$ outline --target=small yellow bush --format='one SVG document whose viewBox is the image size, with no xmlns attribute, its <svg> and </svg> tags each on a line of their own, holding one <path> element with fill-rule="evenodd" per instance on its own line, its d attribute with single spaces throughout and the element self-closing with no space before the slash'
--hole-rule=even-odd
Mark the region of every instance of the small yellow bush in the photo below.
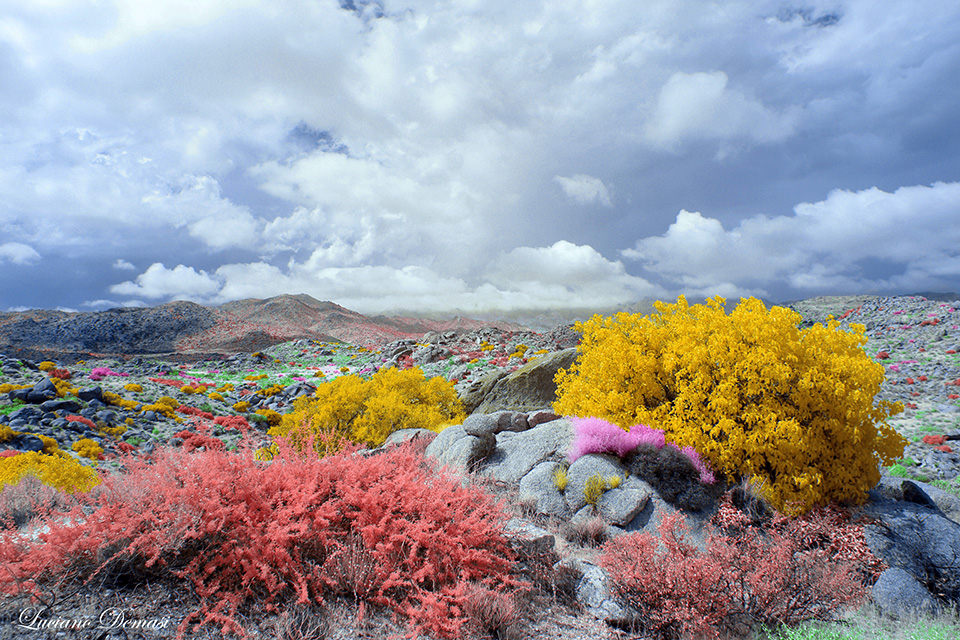
<svg viewBox="0 0 960 640">
<path fill-rule="evenodd" d="M 133 392 L 142 392 L 143 390 L 142 385 L 135 383 L 129 383 L 123 386 L 126 391 Z"/>
<path fill-rule="evenodd" d="M 17 485 L 23 476 L 29 474 L 35 475 L 40 481 L 67 493 L 86 492 L 101 481 L 95 470 L 76 461 L 69 456 L 59 452 L 52 454 L 33 452 L 24 452 L 11 457 L 0 458 L 0 485 Z"/>
<path fill-rule="evenodd" d="M 47 372 L 52 370 L 56 368 L 56 363 L 49 361 L 43 361 L 36 366 L 40 371 Z"/>
<path fill-rule="evenodd" d="M 186 385 L 180 387 L 179 391 L 185 394 L 190 395 L 195 394 L 195 390 L 192 386 Z"/>
<path fill-rule="evenodd" d="M 620 486 L 623 480 L 622 476 L 616 475 L 607 478 L 607 487 L 610 489 L 614 489 Z"/>
<path fill-rule="evenodd" d="M 584 487 L 584 496 L 587 503 L 597 510 L 599 500 L 602 496 L 605 490 L 608 488 L 606 482 L 599 473 L 591 476 L 586 480 Z"/>
<path fill-rule="evenodd" d="M 223 402 L 224 398 L 221 394 L 216 392 L 213 392 L 208 395 L 209 398 L 215 400 Z"/>
<path fill-rule="evenodd" d="M 367 380 L 354 375 L 342 376 L 318 386 L 314 396 L 299 398 L 294 401 L 294 411 L 283 416 L 280 424 L 270 429 L 268 433 L 273 436 L 290 436 L 296 447 L 307 433 L 332 433 L 372 447 L 380 446 L 393 431 L 408 428 L 426 428 L 437 432 L 450 423 L 462 423 L 465 416 L 453 384 L 439 377 L 427 380 L 419 368 L 404 370 L 391 368 L 379 370 Z"/>
<path fill-rule="evenodd" d="M 276 411 L 269 409 L 259 409 L 254 412 L 256 416 L 257 415 L 264 416 L 271 427 L 280 424 L 282 417 L 282 415 Z"/>
<path fill-rule="evenodd" d="M 239 401 L 232 405 L 233 410 L 242 413 L 248 411 L 250 406 L 249 402 L 245 401 Z"/>
<path fill-rule="evenodd" d="M 59 450 L 59 444 L 56 439 L 40 434 L 38 436 L 43 443 L 42 452 L 48 454 L 52 454 Z"/>
<path fill-rule="evenodd" d="M 6 425 L 0 424 L 0 442 L 4 442 L 8 440 L 15 438 L 20 432 L 14 430 Z"/>
<path fill-rule="evenodd" d="M 32 388 L 33 385 L 25 384 L 27 385 L 16 385 L 9 383 L 0 384 L 0 394 L 5 394 L 10 392 L 10 391 L 29 388 Z"/>
<path fill-rule="evenodd" d="M 89 458 L 93 460 L 98 460 L 103 451 L 102 447 L 92 439 L 84 438 L 75 442 L 72 446 L 72 450 L 76 452 L 81 456 Z"/>
<path fill-rule="evenodd" d="M 853 325 L 845 332 L 836 321 L 799 330 L 800 314 L 777 306 L 768 311 L 758 299 L 745 299 L 727 316 L 721 297 L 690 307 L 681 295 L 676 304 L 655 303 L 658 314 L 597 316 L 575 326 L 583 335 L 576 364 L 557 373 L 558 399 L 553 408 L 559 414 L 604 418 L 624 428 L 641 423 L 664 430 L 667 439 L 681 447 L 690 446 L 733 483 L 744 477 L 763 481 L 763 498 L 784 515 L 800 515 L 816 505 L 832 501 L 862 504 L 868 491 L 880 480 L 880 463 L 889 465 L 902 455 L 906 441 L 884 421 L 902 410 L 901 404 L 874 400 L 884 378 L 884 367 L 872 361 L 861 349 L 866 342 L 863 325 Z"/>
<path fill-rule="evenodd" d="M 120 407 L 131 410 L 136 410 L 142 405 L 135 401 L 125 399 L 115 393 L 107 391 L 103 391 L 102 396 L 105 402 L 111 405 Z"/>
<path fill-rule="evenodd" d="M 568 484 L 567 466 L 561 465 L 554 470 L 553 479 L 554 485 L 561 493 L 564 492 Z"/>
<path fill-rule="evenodd" d="M 283 392 L 284 386 L 279 384 L 275 384 L 268 387 L 263 388 L 259 390 L 258 395 L 265 397 L 269 397 Z"/>
<path fill-rule="evenodd" d="M 79 389 L 73 386 L 69 381 L 53 377 L 55 378 L 49 378 L 56 388 L 59 397 L 64 397 L 70 395 L 75 395 L 79 393 Z"/>
</svg>

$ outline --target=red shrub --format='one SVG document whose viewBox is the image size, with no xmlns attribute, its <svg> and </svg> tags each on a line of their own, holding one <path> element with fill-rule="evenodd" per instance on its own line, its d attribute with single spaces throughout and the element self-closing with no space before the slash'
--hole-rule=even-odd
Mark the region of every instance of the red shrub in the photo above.
<svg viewBox="0 0 960 640">
<path fill-rule="evenodd" d="M 48 372 L 48 377 L 53 378 L 57 378 L 63 380 L 67 380 L 71 378 L 72 374 L 69 370 L 61 368 L 57 368 L 59 369 L 54 369 Z"/>
<path fill-rule="evenodd" d="M 87 426 L 91 429 L 96 430 L 97 428 L 96 424 L 91 420 L 82 416 L 72 414 L 64 417 L 69 422 L 78 422 Z"/>
<path fill-rule="evenodd" d="M 678 637 L 682 634 L 695 634 L 699 637 L 719 638 L 722 633 L 736 634 L 756 624 L 792 624 L 812 618 L 827 620 L 849 603 L 863 599 L 864 591 L 853 564 L 843 564 L 850 552 L 866 545 L 856 539 L 855 534 L 843 528 L 829 549 L 816 548 L 822 535 L 831 535 L 826 515 L 819 520 L 810 520 L 810 511 L 805 524 L 787 528 L 786 534 L 769 530 L 769 542 L 749 533 L 707 538 L 707 551 L 702 554 L 683 540 L 682 514 L 665 517 L 659 528 L 664 553 L 659 552 L 657 539 L 646 533 L 637 533 L 612 539 L 604 547 L 600 563 L 610 574 L 613 586 L 627 601 L 639 610 L 647 632 L 654 631 L 662 637 Z M 721 508 L 720 522 L 728 529 L 742 528 L 747 520 L 726 501 Z M 784 526 L 786 519 L 776 518 L 773 527 Z M 827 560 L 836 556 L 842 561 Z"/>
<path fill-rule="evenodd" d="M 269 464 L 256 462 L 250 450 L 237 455 L 218 450 L 190 454 L 183 449 L 162 448 L 151 462 L 125 455 L 126 474 L 106 476 L 98 489 L 83 497 L 92 512 L 72 511 L 69 523 L 53 523 L 35 542 L 0 536 L 0 591 L 11 593 L 26 589 L 39 593 L 39 586 L 53 580 L 105 576 L 121 562 L 129 571 L 190 582 L 202 605 L 178 626 L 178 638 L 190 629 L 211 623 L 246 636 L 235 616 L 244 603 L 269 612 L 287 605 L 323 604 L 325 595 L 347 586 L 356 587 L 361 601 L 392 608 L 399 615 L 407 617 L 414 635 L 427 631 L 443 637 L 455 637 L 470 619 L 469 608 L 479 585 L 506 595 L 526 586 L 508 575 L 514 559 L 502 532 L 507 516 L 488 493 L 469 487 L 402 445 L 372 457 L 352 455 L 358 447 L 321 459 L 296 454 L 287 442 L 279 441 L 280 454 Z M 346 553 L 366 561 L 345 577 L 342 559 Z"/>
<path fill-rule="evenodd" d="M 198 408 L 186 405 L 179 405 L 176 410 L 181 413 L 202 418 L 209 420 L 213 420 L 214 416 L 212 413 L 206 412 Z"/>
<path fill-rule="evenodd" d="M 213 419 L 214 423 L 228 429 L 233 428 L 242 433 L 246 433 L 249 429 L 249 422 L 244 416 L 218 416 Z"/>
<path fill-rule="evenodd" d="M 185 451 L 191 452 L 196 449 L 203 448 L 208 451 L 213 450 L 221 450 L 225 449 L 225 445 L 223 441 L 218 438 L 199 433 L 184 430 L 174 434 L 174 437 L 183 439 L 183 447 Z"/>
</svg>

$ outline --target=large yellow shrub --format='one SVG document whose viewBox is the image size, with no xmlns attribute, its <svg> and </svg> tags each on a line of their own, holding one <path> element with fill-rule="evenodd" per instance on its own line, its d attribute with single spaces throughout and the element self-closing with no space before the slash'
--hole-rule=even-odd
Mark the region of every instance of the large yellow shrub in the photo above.
<svg viewBox="0 0 960 640">
<path fill-rule="evenodd" d="M 267 432 L 273 436 L 290 436 L 295 446 L 299 446 L 302 437 L 310 434 L 330 433 L 373 447 L 380 446 L 392 432 L 407 428 L 423 428 L 439 431 L 442 425 L 462 422 L 465 417 L 462 406 L 452 383 L 438 377 L 427 380 L 420 369 L 414 368 L 402 371 L 396 368 L 382 369 L 366 380 L 354 375 L 346 375 L 319 385 L 314 395 L 297 399 L 292 412 L 283 416 L 281 422 Z"/>
<path fill-rule="evenodd" d="M 79 463 L 67 455 L 57 452 L 50 454 L 35 452 L 22 452 L 10 457 L 0 458 L 0 490 L 6 485 L 16 485 L 24 475 L 33 474 L 44 483 L 67 493 L 86 492 L 101 481 L 96 471 Z"/>
<path fill-rule="evenodd" d="M 691 446 L 733 482 L 744 476 L 763 484 L 763 497 L 781 513 L 794 516 L 831 500 L 860 505 L 880 478 L 879 463 L 890 464 L 902 454 L 906 441 L 884 421 L 902 410 L 902 404 L 874 400 L 884 378 L 884 366 L 873 362 L 862 349 L 867 340 L 863 325 L 853 325 L 845 332 L 836 321 L 799 330 L 800 315 L 786 308 L 772 307 L 768 312 L 760 300 L 746 299 L 728 315 L 720 296 L 690 308 L 682 295 L 676 304 L 655 303 L 658 314 L 598 316 L 576 326 L 583 335 L 576 364 L 557 373 L 558 397 L 554 410 L 565 415 L 602 417 L 625 428 L 639 423 L 664 430 L 667 439 L 681 447 Z"/>
</svg>

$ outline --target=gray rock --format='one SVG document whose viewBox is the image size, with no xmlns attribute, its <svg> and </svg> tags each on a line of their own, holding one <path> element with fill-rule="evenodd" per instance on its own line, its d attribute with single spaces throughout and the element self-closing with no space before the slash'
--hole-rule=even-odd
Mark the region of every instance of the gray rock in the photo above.
<svg viewBox="0 0 960 640">
<path fill-rule="evenodd" d="M 875 522 L 864 526 L 865 540 L 872 553 L 885 562 L 892 568 L 900 568 L 907 572 L 935 598 L 949 604 L 960 606 L 960 525 L 944 516 L 938 508 L 915 503 L 888 499 L 875 489 L 870 491 L 870 500 L 866 504 L 851 510 L 851 514 L 871 518 Z"/>
<path fill-rule="evenodd" d="M 486 374 L 476 380 L 471 381 L 470 385 L 462 390 L 458 391 L 458 396 L 465 410 L 468 414 L 472 414 L 490 392 L 497 382 L 508 375 L 508 371 L 498 370 Z"/>
<path fill-rule="evenodd" d="M 562 493 L 556 485 L 554 478 L 556 471 L 561 467 L 561 463 L 553 461 L 546 461 L 536 465 L 520 479 L 518 499 L 522 505 L 528 503 L 539 513 L 566 519 L 570 518 L 572 514 Z"/>
<path fill-rule="evenodd" d="M 557 387 L 554 378 L 559 369 L 571 367 L 577 356 L 577 348 L 572 348 L 548 354 L 534 359 L 525 365 L 495 381 L 472 412 L 488 413 L 498 410 L 530 411 L 550 408 L 556 400 Z"/>
<path fill-rule="evenodd" d="M 577 599 L 587 612 L 598 619 L 610 622 L 630 621 L 635 617 L 628 606 L 613 593 L 609 578 L 603 569 L 591 563 L 578 559 L 570 558 L 560 561 L 560 565 L 572 568 L 582 574 L 576 589 Z"/>
<path fill-rule="evenodd" d="M 910 573 L 903 569 L 895 567 L 885 570 L 871 589 L 871 599 L 883 615 L 897 620 L 902 615 L 928 614 L 939 615 L 942 611 L 941 606 L 921 584 Z"/>
<path fill-rule="evenodd" d="M 573 439 L 573 428 L 569 420 L 557 420 L 520 433 L 503 432 L 497 440 L 495 449 L 480 473 L 504 482 L 517 483 L 538 464 L 547 460 L 560 461 L 566 454 Z"/>
<path fill-rule="evenodd" d="M 530 428 L 525 414 L 511 411 L 500 411 L 491 414 L 474 413 L 467 417 L 463 424 L 466 433 L 477 436 L 488 433 L 497 434 L 506 431 L 524 431 Z"/>
<path fill-rule="evenodd" d="M 470 435 L 465 432 L 462 425 L 455 425 L 446 428 L 428 445 L 425 451 L 425 455 L 435 458 L 441 465 L 446 465 L 457 471 L 468 472 L 475 470 L 491 455 L 496 445 L 496 437 L 492 434 L 485 434 L 481 436 Z"/>
</svg>

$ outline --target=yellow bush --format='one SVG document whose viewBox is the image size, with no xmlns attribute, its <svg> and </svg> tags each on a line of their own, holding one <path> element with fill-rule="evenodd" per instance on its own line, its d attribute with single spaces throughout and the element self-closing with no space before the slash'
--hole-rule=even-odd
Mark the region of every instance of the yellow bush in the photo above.
<svg viewBox="0 0 960 640">
<path fill-rule="evenodd" d="M 268 387 L 263 388 L 258 391 L 258 395 L 265 397 L 269 397 L 283 392 L 284 386 L 279 384 L 275 384 Z"/>
<path fill-rule="evenodd" d="M 587 503 L 597 510 L 599 499 L 607 488 L 606 482 L 599 473 L 591 476 L 586 480 L 584 487 L 584 496 Z"/>
<path fill-rule="evenodd" d="M 111 405 L 120 407 L 131 410 L 137 410 L 141 403 L 131 400 L 125 399 L 115 393 L 107 391 L 103 391 L 102 396 L 105 402 Z"/>
<path fill-rule="evenodd" d="M 409 428 L 425 428 L 438 432 L 449 423 L 461 423 L 465 416 L 453 384 L 439 377 L 427 380 L 420 369 L 414 368 L 402 371 L 394 368 L 380 370 L 367 380 L 353 375 L 339 377 L 332 381 L 319 385 L 313 396 L 300 398 L 294 401 L 294 410 L 282 417 L 280 424 L 270 429 L 268 433 L 273 436 L 290 436 L 296 447 L 307 432 L 335 434 L 372 447 L 380 446 L 393 431 Z"/>
<path fill-rule="evenodd" d="M 216 392 L 213 392 L 208 395 L 209 398 L 215 400 L 223 402 L 224 398 L 221 394 Z"/>
<path fill-rule="evenodd" d="M 262 374 L 258 375 L 249 375 L 244 377 L 245 382 L 246 381 L 257 381 L 265 379 L 268 377 L 266 374 Z"/>
<path fill-rule="evenodd" d="M 257 415 L 264 416 L 267 422 L 271 427 L 280 424 L 282 417 L 280 413 L 274 410 L 268 409 L 259 409 L 254 412 L 256 416 Z"/>
<path fill-rule="evenodd" d="M 142 392 L 143 390 L 142 385 L 135 383 L 129 383 L 123 386 L 126 391 L 135 392 Z"/>
<path fill-rule="evenodd" d="M 98 460 L 103 451 L 102 447 L 92 439 L 84 438 L 75 442 L 72 446 L 72 450 L 76 452 L 81 456 L 89 458 L 93 460 Z"/>
<path fill-rule="evenodd" d="M 0 458 L 0 485 L 16 485 L 24 475 L 33 474 L 42 482 L 68 493 L 73 493 L 77 491 L 85 492 L 100 482 L 98 474 L 91 468 L 83 465 L 67 455 L 58 452 L 51 455 L 38 452 L 24 452 L 11 457 Z"/>
<path fill-rule="evenodd" d="M 180 387 L 179 391 L 185 394 L 190 395 L 195 394 L 195 390 L 192 386 L 186 385 Z"/>
<path fill-rule="evenodd" d="M 56 368 L 56 363 L 49 361 L 44 361 L 36 365 L 38 369 L 43 372 L 47 372 L 52 370 Z"/>
<path fill-rule="evenodd" d="M 619 487 L 623 480 L 622 476 L 616 475 L 607 477 L 607 488 L 613 489 Z"/>
<path fill-rule="evenodd" d="M 0 424 L 0 442 L 4 442 L 8 440 L 15 438 L 20 432 L 14 430 L 6 425 Z"/>
<path fill-rule="evenodd" d="M 620 313 L 613 317 L 596 316 L 575 326 L 583 335 L 578 359 L 570 369 L 557 372 L 558 398 L 553 410 L 568 415 L 602 417 L 625 428 L 641 423 L 664 431 L 667 439 L 681 447 L 690 446 L 733 483 L 743 476 L 764 482 L 763 497 L 782 514 L 797 515 L 828 501 L 861 505 L 880 478 L 879 464 L 891 465 L 903 452 L 906 441 L 884 420 L 902 411 L 902 404 L 874 400 L 884 378 L 884 367 L 872 361 L 861 349 L 867 340 L 863 325 L 851 325 L 849 331 L 840 330 L 836 321 L 799 330 L 800 314 L 777 306 L 768 311 L 758 299 L 745 299 L 727 316 L 721 297 L 690 307 L 681 295 L 676 304 L 655 303 L 658 314 L 645 315 Z"/>
<path fill-rule="evenodd" d="M 69 381 L 53 377 L 55 378 L 49 378 L 56 388 L 59 397 L 64 397 L 70 395 L 77 395 L 80 390 L 73 386 Z"/>
<path fill-rule="evenodd" d="M 242 413 L 248 411 L 250 406 L 249 402 L 245 401 L 239 401 L 232 405 L 233 410 Z"/>
<path fill-rule="evenodd" d="M 559 465 L 554 472 L 553 477 L 554 486 L 562 493 L 563 493 L 568 485 L 568 480 L 567 467 L 563 465 Z"/>
<path fill-rule="evenodd" d="M 10 392 L 10 391 L 29 388 L 32 388 L 33 385 L 25 384 L 27 385 L 16 385 L 9 383 L 0 384 L 0 394 L 5 394 Z"/>
<path fill-rule="evenodd" d="M 48 436 L 40 434 L 38 436 L 43 443 L 42 452 L 48 454 L 52 454 L 59 450 L 59 444 L 57 440 Z"/>
</svg>

